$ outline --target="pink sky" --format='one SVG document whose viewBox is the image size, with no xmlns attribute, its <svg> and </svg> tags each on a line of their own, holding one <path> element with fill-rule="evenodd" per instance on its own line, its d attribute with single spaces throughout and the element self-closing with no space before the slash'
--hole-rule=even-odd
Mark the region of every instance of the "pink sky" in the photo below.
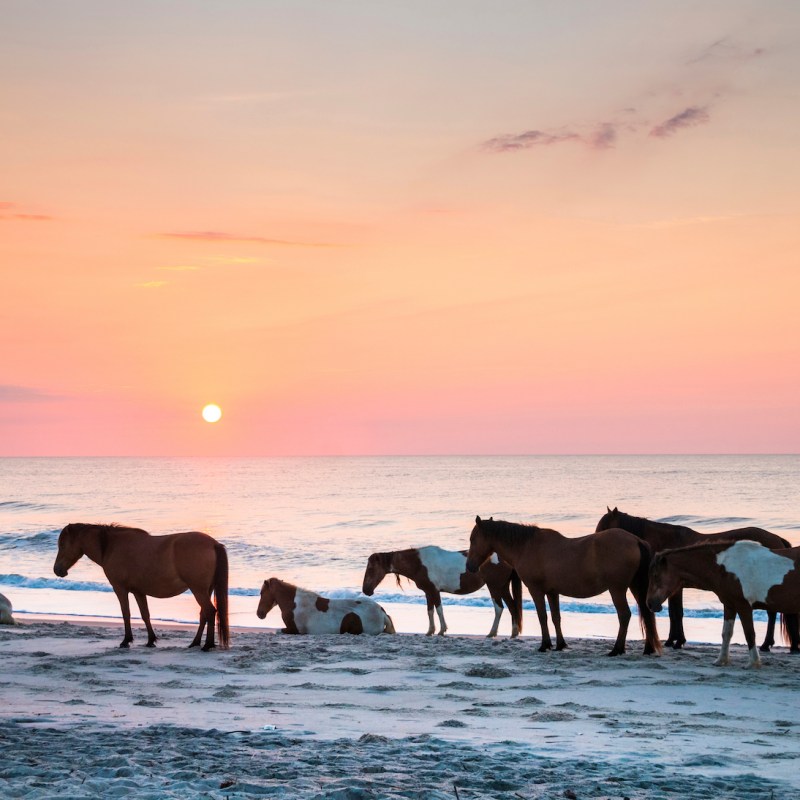
<svg viewBox="0 0 800 800">
<path fill-rule="evenodd" d="M 33 2 L 6 5 L 0 36 L 0 455 L 232 455 L 422 453 L 800 452 L 800 41 L 800 5 L 782 2 L 424 2 L 163 3 Z M 221 423 L 203 423 L 199 410 L 210 401 L 223 407 Z"/>
</svg>

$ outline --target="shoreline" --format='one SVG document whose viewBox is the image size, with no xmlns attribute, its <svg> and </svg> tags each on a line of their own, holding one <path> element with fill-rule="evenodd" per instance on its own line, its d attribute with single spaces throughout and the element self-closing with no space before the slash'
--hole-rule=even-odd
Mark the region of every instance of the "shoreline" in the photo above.
<svg viewBox="0 0 800 800">
<path fill-rule="evenodd" d="M 285 636 L 268 629 L 236 628 L 232 649 L 208 653 L 186 648 L 194 625 L 165 624 L 157 648 L 145 648 L 143 635 L 127 650 L 118 648 L 121 622 L 21 619 L 18 626 L 0 626 L 0 679 L 3 683 L 0 772 L 10 797 L 179 797 L 246 798 L 454 798 L 454 783 L 461 797 L 531 798 L 561 796 L 569 789 L 578 797 L 744 797 L 790 797 L 800 785 L 794 761 L 800 740 L 800 725 L 793 721 L 800 659 L 781 648 L 765 655 L 762 670 L 748 671 L 745 647 L 731 647 L 732 667 L 714 668 L 718 645 L 697 645 L 657 657 L 641 656 L 639 640 L 630 641 L 628 654 L 609 659 L 607 640 L 574 638 L 565 652 L 538 653 L 535 638 L 486 640 L 483 636 Z"/>
</svg>

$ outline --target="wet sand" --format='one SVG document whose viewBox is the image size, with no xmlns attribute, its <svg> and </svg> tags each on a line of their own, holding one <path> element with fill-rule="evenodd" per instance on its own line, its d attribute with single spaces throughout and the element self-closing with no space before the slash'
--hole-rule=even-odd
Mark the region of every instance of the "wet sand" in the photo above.
<svg viewBox="0 0 800 800">
<path fill-rule="evenodd" d="M 159 626 L 159 647 L 145 649 L 141 629 L 131 650 L 119 650 L 120 626 L 23 619 L 20 626 L 0 628 L 0 781 L 3 797 L 256 798 L 383 798 L 790 798 L 800 789 L 800 722 L 797 718 L 800 660 L 782 647 L 765 656 L 762 670 L 748 672 L 745 648 L 733 646 L 731 668 L 714 668 L 717 645 L 697 645 L 656 658 L 641 656 L 641 641 L 629 641 L 628 655 L 606 658 L 611 642 L 594 639 L 571 640 L 568 652 L 540 654 L 536 637 L 491 640 L 464 636 L 298 637 L 238 628 L 230 650 L 207 653 L 187 649 L 193 629 Z"/>
</svg>

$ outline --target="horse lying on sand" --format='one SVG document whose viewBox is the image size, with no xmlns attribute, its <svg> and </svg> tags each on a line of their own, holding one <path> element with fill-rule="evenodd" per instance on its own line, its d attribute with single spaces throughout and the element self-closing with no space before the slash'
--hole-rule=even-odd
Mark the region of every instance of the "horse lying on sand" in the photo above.
<svg viewBox="0 0 800 800">
<path fill-rule="evenodd" d="M 800 613 L 800 547 L 772 550 L 752 541 L 741 540 L 736 542 L 719 541 L 663 551 L 654 557 L 651 566 L 647 602 L 652 611 L 659 611 L 664 601 L 682 586 L 713 591 L 725 607 L 721 650 L 715 666 L 729 665 L 729 648 L 736 615 L 740 618 L 749 651 L 748 669 L 761 667 L 753 623 L 753 608 L 765 609 L 774 613 Z"/>
<path fill-rule="evenodd" d="M 614 529 L 577 538 L 568 538 L 553 530 L 503 521 L 483 520 L 478 516 L 470 536 L 467 569 L 475 573 L 493 552 L 516 571 L 532 596 L 542 629 L 541 652 L 552 649 L 545 603 L 547 597 L 556 633 L 556 651 L 567 647 L 561 629 L 559 595 L 584 598 L 609 591 L 618 615 L 619 627 L 617 638 L 609 656 L 615 656 L 625 652 L 626 637 L 631 614 L 626 595 L 629 588 L 637 601 L 642 629 L 645 638 L 644 655 L 662 651 L 654 616 L 645 603 L 650 555 L 649 546 L 630 533 Z"/>
<path fill-rule="evenodd" d="M 121 526 L 72 523 L 61 531 L 54 571 L 57 576 L 65 577 L 72 566 L 84 555 L 102 567 L 119 601 L 124 620 L 125 634 L 119 647 L 128 648 L 133 639 L 130 617 L 129 593 L 134 595 L 148 633 L 147 647 L 154 647 L 157 638 L 150 621 L 147 596 L 165 598 L 177 596 L 189 588 L 200 606 L 199 627 L 190 647 L 200 646 L 203 632 L 207 626 L 206 639 L 202 649 L 206 651 L 215 647 L 214 624 L 216 616 L 220 645 L 224 648 L 229 647 L 228 602 L 228 561 L 225 546 L 203 532 L 185 532 L 153 537 L 142 529 Z M 216 608 L 211 599 L 213 593 L 216 600 Z"/>
<path fill-rule="evenodd" d="M 6 596 L 0 593 L 0 624 L 11 625 L 15 625 L 17 624 L 12 615 L 12 607 L 11 603 Z"/>
<path fill-rule="evenodd" d="M 596 532 L 612 528 L 621 528 L 634 534 L 649 544 L 654 555 L 665 549 L 674 549 L 704 542 L 749 540 L 758 542 L 771 549 L 784 549 L 792 546 L 789 542 L 776 534 L 757 527 L 748 527 L 713 533 L 702 533 L 687 527 L 633 516 L 620 511 L 616 507 L 612 510 L 607 507 L 607 513 L 602 516 L 596 527 Z M 665 646 L 680 649 L 686 642 L 683 626 L 683 608 L 682 589 L 679 588 L 668 600 L 670 627 Z M 794 614 L 786 616 L 783 621 L 791 642 L 791 652 L 800 652 L 800 618 Z M 774 643 L 775 612 L 769 612 L 766 636 L 760 648 L 762 652 L 768 652 Z"/>
<path fill-rule="evenodd" d="M 467 551 L 449 551 L 436 546 L 427 546 L 395 551 L 374 553 L 369 557 L 364 576 L 362 590 L 365 595 L 371 596 L 387 574 L 395 574 L 399 586 L 401 575 L 411 580 L 426 596 L 429 621 L 428 636 L 435 632 L 434 609 L 438 615 L 440 624 L 440 635 L 444 635 L 447 629 L 442 609 L 441 592 L 459 595 L 471 594 L 486 585 L 490 593 L 495 611 L 495 619 L 487 638 L 496 637 L 504 603 L 508 606 L 512 619 L 512 639 L 522 632 L 522 595 L 520 577 L 507 565 L 494 559 L 483 564 L 476 575 L 466 570 Z"/>
<path fill-rule="evenodd" d="M 381 606 L 369 599 L 329 599 L 274 577 L 263 582 L 257 614 L 262 620 L 276 604 L 279 608 L 285 625 L 283 632 L 291 634 L 360 634 L 375 635 L 383 633 L 395 633 L 393 622 Z"/>
</svg>

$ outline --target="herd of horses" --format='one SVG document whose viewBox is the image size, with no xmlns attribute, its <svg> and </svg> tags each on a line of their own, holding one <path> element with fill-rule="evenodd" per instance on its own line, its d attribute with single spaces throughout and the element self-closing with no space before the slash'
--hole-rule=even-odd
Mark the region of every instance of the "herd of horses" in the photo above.
<svg viewBox="0 0 800 800">
<path fill-rule="evenodd" d="M 685 587 L 713 591 L 724 605 L 722 648 L 716 665 L 727 664 L 735 616 L 741 620 L 749 653 L 748 667 L 760 666 L 759 649 L 766 653 L 774 644 L 775 619 L 779 612 L 792 653 L 800 652 L 800 548 L 771 532 L 753 527 L 708 534 L 685 527 L 636 517 L 608 507 L 593 533 L 575 539 L 539 526 L 476 517 L 467 551 L 450 551 L 434 546 L 374 553 L 367 560 L 362 589 L 365 598 L 331 600 L 273 577 L 263 583 L 257 614 L 262 619 L 277 604 L 287 633 L 395 633 L 393 622 L 383 608 L 368 598 L 388 574 L 409 579 L 426 595 L 430 635 L 435 632 L 434 612 L 438 617 L 440 635 L 447 631 L 440 593 L 469 594 L 486 585 L 496 614 L 489 636 L 495 636 L 504 606 L 510 610 L 513 638 L 522 632 L 522 584 L 533 598 L 541 629 L 540 652 L 554 649 L 548 625 L 547 606 L 555 631 L 555 650 L 568 647 L 561 628 L 560 596 L 585 598 L 609 592 L 620 623 L 610 656 L 624 654 L 631 613 L 626 594 L 629 590 L 637 603 L 646 655 L 662 651 L 654 615 L 668 601 L 670 629 L 665 645 L 679 650 L 684 644 L 682 591 Z M 128 647 L 132 641 L 129 595 L 134 595 L 148 634 L 147 647 L 154 647 L 157 639 L 150 620 L 147 597 L 168 598 L 190 590 L 200 606 L 198 630 L 189 647 L 215 648 L 215 629 L 221 648 L 229 647 L 228 596 L 228 560 L 225 546 L 201 531 L 155 536 L 135 527 L 72 523 L 61 530 L 53 572 L 61 578 L 84 555 L 101 566 L 120 603 L 125 631 L 120 647 Z M 768 624 L 765 641 L 757 649 L 753 624 L 753 608 L 767 610 Z"/>
</svg>

